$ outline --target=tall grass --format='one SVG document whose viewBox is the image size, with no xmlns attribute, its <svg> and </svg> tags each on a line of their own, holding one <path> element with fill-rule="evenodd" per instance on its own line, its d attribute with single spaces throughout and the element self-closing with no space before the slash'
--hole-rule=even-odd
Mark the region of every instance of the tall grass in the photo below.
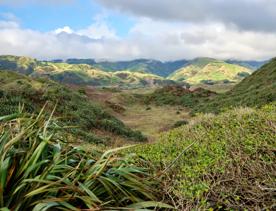
<svg viewBox="0 0 276 211">
<path fill-rule="evenodd" d="M 25 113 L 20 109 L 17 113 L 10 115 L 0 117 L 0 210 L 20 210 L 78 210 L 82 209 L 93 210 L 104 210 L 113 209 L 117 210 L 123 207 L 127 209 L 139 208 L 162 207 L 170 207 L 164 204 L 155 202 L 156 198 L 155 193 L 153 188 L 156 184 L 149 175 L 146 168 L 141 168 L 132 163 L 132 159 L 127 157 L 121 157 L 115 153 L 120 149 L 109 150 L 104 153 L 96 152 L 89 152 L 81 147 L 76 147 L 68 146 L 63 140 L 62 133 L 58 132 L 60 129 L 52 115 L 46 119 L 43 108 L 39 115 L 33 115 Z"/>
</svg>

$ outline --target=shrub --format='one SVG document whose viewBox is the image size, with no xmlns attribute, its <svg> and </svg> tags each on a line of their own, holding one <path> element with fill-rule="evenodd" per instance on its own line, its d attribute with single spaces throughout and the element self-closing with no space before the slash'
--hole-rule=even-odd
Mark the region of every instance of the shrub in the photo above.
<svg viewBox="0 0 276 211">
<path fill-rule="evenodd" d="M 246 108 L 236 109 L 228 111 L 217 116 L 209 114 L 204 115 L 200 115 L 194 119 L 187 125 L 175 129 L 163 135 L 160 140 L 153 144 L 135 148 L 136 153 L 155 165 L 153 166 L 161 171 L 163 176 L 164 192 L 168 194 L 174 203 L 178 203 L 178 210 L 185 210 L 191 208 L 198 210 L 204 210 L 210 208 L 228 210 L 273 210 L 275 207 L 275 202 L 273 197 L 275 189 L 275 173 L 276 167 L 275 146 L 276 104 L 274 103 L 257 110 Z M 161 177 L 159 173 L 157 177 Z"/>
<path fill-rule="evenodd" d="M 247 72 L 239 72 L 237 75 L 240 77 L 248 77 L 250 74 Z"/>
<path fill-rule="evenodd" d="M 181 121 L 177 121 L 173 126 L 173 128 L 175 128 L 185 125 L 189 123 L 187 120 L 179 120 Z"/>
<path fill-rule="evenodd" d="M 0 117 L 0 204 L 1 210 L 65 210 L 78 210 L 82 209 L 97 210 L 103 210 L 108 209 L 119 210 L 124 207 L 131 209 L 162 207 L 171 207 L 162 203 L 154 202 L 156 199 L 154 188 L 156 182 L 152 180 L 148 172 L 148 169 L 139 167 L 133 163 L 133 159 L 129 156 L 121 157 L 115 153 L 120 149 L 109 150 L 103 153 L 96 151 L 87 151 L 81 147 L 72 147 L 62 141 L 62 132 L 55 119 L 47 118 L 42 110 L 38 115 L 32 115 L 20 112 L 10 115 Z"/>
</svg>

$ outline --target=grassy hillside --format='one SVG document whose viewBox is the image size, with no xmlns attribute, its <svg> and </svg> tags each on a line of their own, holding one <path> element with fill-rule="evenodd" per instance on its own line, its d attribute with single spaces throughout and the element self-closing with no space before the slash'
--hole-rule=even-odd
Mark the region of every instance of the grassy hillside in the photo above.
<svg viewBox="0 0 276 211">
<path fill-rule="evenodd" d="M 71 128 L 67 129 L 68 134 L 75 136 L 74 140 L 84 140 L 88 142 L 94 143 L 98 142 L 105 143 L 116 135 L 128 138 L 134 140 L 142 141 L 146 139 L 139 132 L 135 132 L 128 128 L 120 121 L 104 111 L 95 102 L 91 102 L 85 95 L 80 92 L 74 91 L 56 83 L 45 79 L 33 79 L 27 76 L 11 72 L 0 71 L 0 115 L 5 115 L 13 113 L 18 110 L 18 105 L 24 103 L 26 110 L 30 112 L 38 112 L 47 101 L 47 109 L 50 113 L 56 104 L 57 108 L 55 114 L 61 117 L 60 121 L 64 125 L 74 126 Z M 103 135 L 99 136 L 95 135 L 99 130 Z"/>
<path fill-rule="evenodd" d="M 276 167 L 275 146 L 276 104 L 274 103 L 257 110 L 247 108 L 235 109 L 219 115 L 201 115 L 193 120 L 189 124 L 173 130 L 163 135 L 160 140 L 155 143 L 148 145 L 143 145 L 136 148 L 136 152 L 151 164 L 157 174 L 157 178 L 163 177 L 163 190 L 169 200 L 176 205 L 178 210 L 205 210 L 209 208 L 221 210 L 273 210 L 275 207 L 275 201 L 273 197 L 275 186 L 275 173 Z"/>
<path fill-rule="evenodd" d="M 195 106 L 193 112 L 217 112 L 222 110 L 226 108 L 237 106 L 251 106 L 249 107 L 257 106 L 261 106 L 268 103 L 272 102 L 276 100 L 276 59 L 272 59 L 272 60 L 253 73 L 252 75 L 246 78 L 231 90 L 223 94 L 219 95 L 212 100 Z"/>
<path fill-rule="evenodd" d="M 29 74 L 33 73 L 34 70 L 38 64 L 38 61 L 34 59 L 27 57 L 22 57 L 7 55 L 2 55 L 4 56 L 0 56 L 0 70 L 11 70 L 20 73 L 25 74 Z"/>
<path fill-rule="evenodd" d="M 111 86 L 134 87 L 138 87 L 158 85 L 168 84 L 172 84 L 173 82 L 164 78 L 150 73 L 135 71 L 136 72 L 129 71 L 111 72 L 107 72 L 99 69 L 87 64 L 74 64 L 78 62 L 69 60 L 72 64 L 56 62 L 51 62 L 39 61 L 27 57 L 7 56 L 0 56 L 0 70 L 7 70 L 24 74 L 29 75 L 35 77 L 46 77 L 59 82 L 70 84 L 76 84 L 98 86 Z"/>
<path fill-rule="evenodd" d="M 237 82 L 241 80 L 245 77 L 251 74 L 252 70 L 238 65 L 226 63 L 226 62 L 209 58 L 199 58 L 192 61 L 187 65 L 171 74 L 168 78 L 169 79 L 177 81 L 185 81 L 191 84 L 212 84 L 220 82 L 221 83 L 226 83 Z"/>
</svg>

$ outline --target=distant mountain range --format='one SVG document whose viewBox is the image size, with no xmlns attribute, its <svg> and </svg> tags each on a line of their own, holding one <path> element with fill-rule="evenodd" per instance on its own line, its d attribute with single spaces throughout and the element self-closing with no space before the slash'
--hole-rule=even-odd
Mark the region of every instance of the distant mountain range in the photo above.
<svg viewBox="0 0 276 211">
<path fill-rule="evenodd" d="M 65 61 L 58 59 L 50 61 L 40 61 L 27 57 L 7 56 L 0 56 L 0 69 L 12 71 L 36 77 L 46 77 L 60 82 L 73 84 L 99 86 L 114 86 L 133 87 L 169 85 L 177 83 L 184 84 L 188 83 L 193 84 L 207 84 L 211 85 L 217 83 L 234 83 L 238 82 L 252 73 L 257 68 L 266 62 L 248 61 L 236 61 L 232 60 L 224 61 L 218 60 L 211 58 L 199 58 L 192 60 L 183 60 L 163 62 L 156 60 L 140 59 L 129 61 L 120 61 L 116 62 L 104 61 L 96 61 L 93 59 L 68 59 Z"/>
<path fill-rule="evenodd" d="M 56 60 L 52 60 L 52 62 L 64 62 L 70 64 L 86 64 L 91 65 L 105 71 L 111 72 L 116 71 L 120 71 L 125 70 L 139 72 L 137 71 L 155 74 L 163 77 L 167 77 L 175 71 L 189 64 L 195 60 L 200 60 L 205 58 L 203 57 L 201 58 L 197 58 L 192 60 L 188 60 L 182 59 L 184 60 L 169 61 L 163 62 L 158 60 L 146 59 L 139 59 L 127 61 L 97 61 L 93 59 L 78 59 L 74 58 L 68 59 L 64 61 L 60 59 Z M 249 61 L 235 60 L 225 60 L 226 63 L 233 64 L 249 68 L 249 69 L 256 70 L 269 61 L 253 61 L 247 60 Z"/>
</svg>

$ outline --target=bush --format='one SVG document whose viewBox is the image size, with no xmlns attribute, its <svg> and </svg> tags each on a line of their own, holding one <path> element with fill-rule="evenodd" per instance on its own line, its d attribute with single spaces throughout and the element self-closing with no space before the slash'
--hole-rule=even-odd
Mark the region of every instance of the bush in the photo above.
<svg viewBox="0 0 276 211">
<path fill-rule="evenodd" d="M 110 150 L 103 153 L 96 151 L 87 151 L 81 147 L 72 147 L 60 139 L 63 134 L 55 119 L 47 118 L 42 110 L 39 115 L 32 115 L 20 112 L 10 115 L 0 117 L 0 198 L 0 204 L 1 210 L 78 210 L 82 209 L 99 210 L 111 209 L 116 210 L 126 207 L 135 209 L 161 207 L 165 207 L 169 208 L 170 206 L 152 201 L 157 199 L 154 186 L 158 184 L 149 177 L 148 169 L 139 167 L 133 163 L 133 159 L 129 156 L 121 157 L 115 154 L 119 149 Z"/>
<path fill-rule="evenodd" d="M 273 210 L 275 206 L 275 202 L 273 198 L 275 186 L 275 172 L 276 168 L 275 145 L 276 105 L 275 103 L 258 110 L 246 108 L 236 109 L 228 111 L 217 116 L 209 114 L 204 115 L 200 115 L 191 121 L 190 124 L 175 129 L 163 135 L 160 140 L 153 144 L 135 148 L 135 152 L 146 160 L 153 163 L 152 165 L 158 172 L 162 171 L 163 175 L 164 193 L 168 193 L 168 197 L 172 199 L 174 203 L 178 203 L 178 210 L 185 210 L 193 207 L 196 210 L 205 210 L 210 208 L 226 210 Z"/>
<path fill-rule="evenodd" d="M 185 125 L 189 123 L 187 120 L 179 120 L 181 121 L 177 121 L 173 126 L 173 128 L 175 128 Z"/>
<path fill-rule="evenodd" d="M 240 77 L 247 77 L 251 75 L 247 72 L 239 72 L 237 75 Z"/>
</svg>

